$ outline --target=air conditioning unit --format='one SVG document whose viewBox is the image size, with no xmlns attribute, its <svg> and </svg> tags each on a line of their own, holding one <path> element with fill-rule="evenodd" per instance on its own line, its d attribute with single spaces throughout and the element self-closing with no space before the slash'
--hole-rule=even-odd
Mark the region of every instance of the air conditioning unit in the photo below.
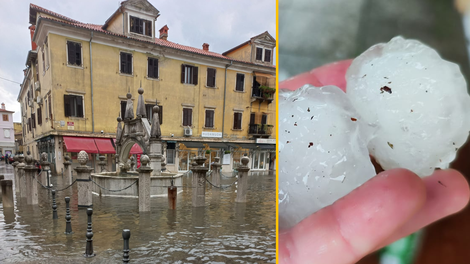
<svg viewBox="0 0 470 264">
<path fill-rule="evenodd" d="M 192 131 L 191 127 L 185 127 L 184 130 L 184 136 L 188 136 L 186 137 L 192 136 Z"/>
<path fill-rule="evenodd" d="M 43 101 L 41 97 L 39 95 L 36 100 L 36 102 L 40 105 L 42 105 Z"/>
<path fill-rule="evenodd" d="M 40 82 L 38 81 L 36 81 L 34 87 L 35 85 L 35 91 L 40 91 Z"/>
</svg>

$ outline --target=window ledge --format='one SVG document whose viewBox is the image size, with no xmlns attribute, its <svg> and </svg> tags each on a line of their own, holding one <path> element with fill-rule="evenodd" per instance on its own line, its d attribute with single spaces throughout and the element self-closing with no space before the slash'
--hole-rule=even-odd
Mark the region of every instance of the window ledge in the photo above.
<svg viewBox="0 0 470 264">
<path fill-rule="evenodd" d="M 160 81 L 160 78 L 154 78 L 146 76 L 146 79 L 154 81 Z"/>
<path fill-rule="evenodd" d="M 246 93 L 246 91 L 244 90 L 242 91 L 234 90 L 234 92 L 241 93 Z"/>
<path fill-rule="evenodd" d="M 65 117 L 71 120 L 86 120 L 86 118 L 84 117 L 74 117 L 68 116 L 70 117 Z"/>
<path fill-rule="evenodd" d="M 235 129 L 233 128 L 230 130 L 235 131 L 244 131 L 244 129 Z"/>
<path fill-rule="evenodd" d="M 203 127 L 203 129 L 210 130 L 215 130 L 218 128 L 214 127 Z"/>
<path fill-rule="evenodd" d="M 219 87 L 213 87 L 205 85 L 206 88 L 215 89 L 219 89 Z"/>
<path fill-rule="evenodd" d="M 132 74 L 130 74 L 118 72 L 119 75 L 129 77 L 134 77 L 134 75 Z"/>
<path fill-rule="evenodd" d="M 191 86 L 195 87 L 196 85 L 197 84 L 183 83 L 183 85 L 190 86 Z"/>
<path fill-rule="evenodd" d="M 84 65 L 78 66 L 76 65 L 66 64 L 67 67 L 75 68 L 80 69 L 84 69 L 83 66 Z"/>
</svg>

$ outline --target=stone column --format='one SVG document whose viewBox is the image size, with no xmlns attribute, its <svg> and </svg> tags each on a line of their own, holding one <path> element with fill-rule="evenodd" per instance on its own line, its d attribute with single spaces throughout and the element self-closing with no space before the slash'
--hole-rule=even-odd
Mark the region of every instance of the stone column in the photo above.
<svg viewBox="0 0 470 264">
<path fill-rule="evenodd" d="M 64 184 L 66 185 L 70 185 L 72 182 L 72 170 L 71 166 L 72 162 L 70 161 L 70 157 L 67 155 L 65 155 L 64 158 L 64 163 L 63 161 L 64 169 Z"/>
<path fill-rule="evenodd" d="M 241 163 L 242 163 L 238 168 L 238 183 L 237 196 L 235 202 L 245 203 L 246 202 L 247 184 L 249 167 L 247 166 L 250 160 L 249 159 L 246 155 L 241 159 Z"/>
<path fill-rule="evenodd" d="M 212 183 L 216 186 L 220 186 L 221 182 L 221 179 L 220 170 L 222 166 L 221 162 L 220 164 L 220 159 L 219 157 L 215 157 L 215 161 L 213 165 L 212 163 Z"/>
<path fill-rule="evenodd" d="M 196 166 L 193 166 L 193 182 L 192 199 L 192 203 L 193 207 L 201 207 L 205 206 L 205 177 L 207 172 L 209 168 L 203 166 L 205 161 L 206 161 L 206 158 L 202 156 L 199 156 L 195 158 Z"/>
<path fill-rule="evenodd" d="M 161 174 L 161 159 L 162 155 L 161 148 L 162 144 L 161 140 L 160 140 L 156 138 L 151 138 L 150 141 L 150 154 L 148 155 L 150 159 L 150 166 L 153 171 L 152 170 L 151 176 L 160 176 Z"/>
<path fill-rule="evenodd" d="M 47 156 L 49 155 L 45 152 L 44 151 L 41 155 L 41 157 L 40 164 L 42 169 L 40 181 L 43 185 L 50 187 L 49 180 L 49 176 L 48 172 L 50 169 L 50 162 L 47 161 Z"/>
<path fill-rule="evenodd" d="M 25 156 L 26 165 L 24 168 L 25 173 L 26 185 L 26 192 L 27 204 L 31 204 L 32 205 L 38 204 L 38 194 L 37 183 L 36 179 L 37 169 L 34 165 L 34 160 L 29 151 L 28 150 L 26 158 Z"/>
<path fill-rule="evenodd" d="M 14 169 L 14 178 L 15 192 L 19 192 L 19 181 L 17 165 L 19 164 L 18 157 L 18 155 L 15 155 L 14 158 L 14 163 L 13 161 L 12 165 Z"/>
<path fill-rule="evenodd" d="M 93 169 L 86 165 L 88 158 L 88 154 L 83 150 L 79 152 L 77 159 L 81 165 L 74 169 L 77 173 L 77 177 L 76 182 L 77 180 L 78 198 L 78 207 L 88 207 L 92 206 L 92 187 L 91 176 L 90 174 Z"/>
<path fill-rule="evenodd" d="M 19 162 L 19 163 L 17 166 L 18 173 L 18 177 L 19 193 L 21 198 L 26 198 L 27 196 L 26 184 L 26 180 L 24 168 L 25 168 L 25 164 L 24 162 L 25 158 L 23 154 L 20 154 L 18 158 Z"/>
<path fill-rule="evenodd" d="M 0 182 L 2 193 L 2 200 L 3 206 L 4 208 L 9 207 L 14 207 L 13 190 L 13 181 L 11 180 L 0 180 Z"/>
<path fill-rule="evenodd" d="M 148 165 L 148 164 L 150 160 L 148 156 L 146 155 L 142 155 L 140 159 L 141 163 L 140 169 L 136 169 L 139 173 L 138 192 L 139 190 L 139 212 L 146 212 L 150 211 L 150 190 L 151 182 L 150 177 L 152 170 Z"/>
</svg>

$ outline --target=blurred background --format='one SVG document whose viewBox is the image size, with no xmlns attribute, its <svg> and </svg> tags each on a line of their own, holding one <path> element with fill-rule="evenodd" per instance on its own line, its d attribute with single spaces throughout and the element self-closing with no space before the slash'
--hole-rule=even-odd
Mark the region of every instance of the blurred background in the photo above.
<svg viewBox="0 0 470 264">
<path fill-rule="evenodd" d="M 436 49 L 444 59 L 457 63 L 469 84 L 470 78 L 469 56 L 470 16 L 470 0 L 322 0 L 279 0 L 279 64 L 279 81 L 310 70 L 316 67 L 332 62 L 356 57 L 372 45 L 382 42 L 387 42 L 395 36 L 400 35 L 406 38 L 416 39 Z M 413 263 L 418 264 L 470 264 L 470 208 L 468 207 L 462 212 L 442 220 L 426 228 L 421 234 Z M 470 145 L 468 141 L 460 150 L 457 158 L 452 165 L 470 179 Z M 363 259 L 359 264 L 377 264 L 402 263 L 384 260 L 384 252 L 378 252 Z M 413 245 L 407 245 L 409 241 L 403 244 L 409 251 L 413 251 Z"/>
</svg>

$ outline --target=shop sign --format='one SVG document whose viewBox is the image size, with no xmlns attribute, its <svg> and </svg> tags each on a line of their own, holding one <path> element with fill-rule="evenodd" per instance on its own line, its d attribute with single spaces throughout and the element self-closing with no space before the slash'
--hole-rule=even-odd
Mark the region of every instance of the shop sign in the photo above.
<svg viewBox="0 0 470 264">
<path fill-rule="evenodd" d="M 74 122 L 67 122 L 67 126 L 68 130 L 74 130 Z"/>
<path fill-rule="evenodd" d="M 222 132 L 211 132 L 203 131 L 201 135 L 203 137 L 211 137 L 222 138 Z"/>
<path fill-rule="evenodd" d="M 256 141 L 257 144 L 276 144 L 276 139 L 271 139 L 261 138 L 257 138 Z"/>
</svg>

